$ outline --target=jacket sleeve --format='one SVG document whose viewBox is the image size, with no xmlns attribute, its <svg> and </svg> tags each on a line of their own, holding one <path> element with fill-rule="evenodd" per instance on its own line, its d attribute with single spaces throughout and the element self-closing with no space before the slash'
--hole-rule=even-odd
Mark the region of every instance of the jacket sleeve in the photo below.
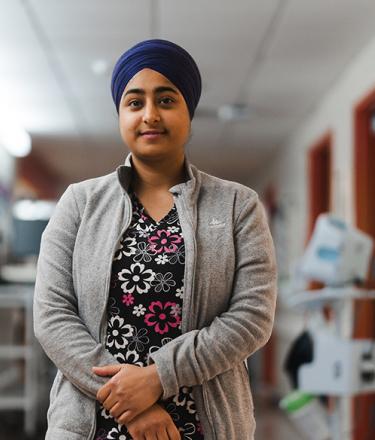
<svg viewBox="0 0 375 440">
<path fill-rule="evenodd" d="M 213 319 L 210 325 L 198 330 L 193 330 L 183 334 L 154 352 L 150 358 L 156 365 L 163 389 L 162 400 L 178 393 L 179 387 L 198 385 L 232 368 L 236 364 L 243 361 L 267 342 L 271 334 L 274 318 L 276 302 L 276 268 L 274 247 L 263 206 L 257 196 L 247 201 L 238 215 L 234 229 L 234 239 L 236 256 L 235 275 L 228 310 Z"/>
<path fill-rule="evenodd" d="M 40 250 L 37 265 L 37 271 L 33 304 L 34 332 L 46 354 L 69 381 L 88 397 L 96 399 L 96 394 L 99 388 L 106 383 L 108 379 L 98 376 L 91 371 L 91 367 L 95 365 L 117 364 L 118 362 L 105 348 L 92 337 L 79 315 L 76 294 L 73 287 L 72 270 L 72 260 L 76 236 L 79 226 L 80 218 L 73 192 L 72 185 L 69 185 L 57 204 L 47 226 L 42 234 Z"/>
</svg>

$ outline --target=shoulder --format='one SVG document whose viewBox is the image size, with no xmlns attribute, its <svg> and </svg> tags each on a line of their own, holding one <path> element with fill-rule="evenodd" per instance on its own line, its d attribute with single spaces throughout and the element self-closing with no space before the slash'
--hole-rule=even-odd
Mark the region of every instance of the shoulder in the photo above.
<svg viewBox="0 0 375 440">
<path fill-rule="evenodd" d="M 121 187 L 119 183 L 116 170 L 108 174 L 92 178 L 87 179 L 77 182 L 70 184 L 69 186 L 78 204 L 84 200 L 87 201 L 87 199 L 94 198 L 102 197 L 106 193 L 112 193 L 116 190 L 118 192 Z"/>
<path fill-rule="evenodd" d="M 259 198 L 257 192 L 251 188 L 241 183 L 220 178 L 201 171 L 196 168 L 196 172 L 199 177 L 200 183 L 200 191 L 204 196 L 213 198 L 220 201 L 222 203 L 230 203 L 240 209 L 244 206 L 249 204 L 252 205 L 258 202 Z"/>
<path fill-rule="evenodd" d="M 66 209 L 72 209 L 76 212 L 78 211 L 79 217 L 82 217 L 84 211 L 88 208 L 90 212 L 97 209 L 107 209 L 115 200 L 120 198 L 122 194 L 122 188 L 118 179 L 116 171 L 109 173 L 109 174 L 87 179 L 69 184 L 60 198 L 57 203 L 57 207 L 56 212 Z"/>
<path fill-rule="evenodd" d="M 77 182 L 71 184 L 74 191 L 90 191 L 110 187 L 112 187 L 114 182 L 118 181 L 117 174 L 116 170 L 111 172 L 111 173 L 104 175 L 92 178 L 87 179 Z"/>
</svg>

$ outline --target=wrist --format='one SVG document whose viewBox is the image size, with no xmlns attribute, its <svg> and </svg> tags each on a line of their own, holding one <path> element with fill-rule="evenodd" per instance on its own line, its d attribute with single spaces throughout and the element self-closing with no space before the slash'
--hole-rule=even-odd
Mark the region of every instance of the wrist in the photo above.
<svg viewBox="0 0 375 440">
<path fill-rule="evenodd" d="M 157 369 L 156 364 L 153 364 L 146 367 L 148 369 L 149 377 L 149 381 L 150 385 L 154 391 L 158 401 L 162 397 L 163 393 L 163 389 Z"/>
</svg>

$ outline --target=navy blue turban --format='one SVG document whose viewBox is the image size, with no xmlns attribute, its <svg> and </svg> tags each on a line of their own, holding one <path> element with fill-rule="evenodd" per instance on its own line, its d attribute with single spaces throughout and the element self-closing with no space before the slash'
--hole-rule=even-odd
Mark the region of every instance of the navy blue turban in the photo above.
<svg viewBox="0 0 375 440">
<path fill-rule="evenodd" d="M 190 119 L 192 119 L 201 94 L 201 78 L 199 70 L 193 58 L 185 49 L 174 43 L 166 40 L 158 39 L 150 39 L 138 43 L 122 54 L 116 63 L 112 75 L 111 86 L 112 96 L 118 113 L 119 106 L 122 95 L 126 86 L 132 77 L 141 70 L 145 68 L 150 68 L 162 74 L 177 87 L 185 99 L 190 115 Z"/>
</svg>

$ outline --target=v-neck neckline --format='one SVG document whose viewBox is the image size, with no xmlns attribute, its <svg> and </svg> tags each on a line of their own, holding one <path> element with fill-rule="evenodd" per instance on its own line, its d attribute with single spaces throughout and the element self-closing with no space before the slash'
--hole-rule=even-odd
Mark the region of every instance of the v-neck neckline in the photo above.
<svg viewBox="0 0 375 440">
<path fill-rule="evenodd" d="M 163 223 L 166 219 L 166 218 L 170 216 L 171 212 L 175 209 L 175 204 L 173 204 L 173 205 L 166 215 L 162 217 L 159 221 L 156 221 L 147 211 L 132 188 L 130 190 L 133 198 L 138 206 L 139 209 L 142 215 L 144 215 L 150 222 L 156 226 L 158 226 Z"/>
</svg>

